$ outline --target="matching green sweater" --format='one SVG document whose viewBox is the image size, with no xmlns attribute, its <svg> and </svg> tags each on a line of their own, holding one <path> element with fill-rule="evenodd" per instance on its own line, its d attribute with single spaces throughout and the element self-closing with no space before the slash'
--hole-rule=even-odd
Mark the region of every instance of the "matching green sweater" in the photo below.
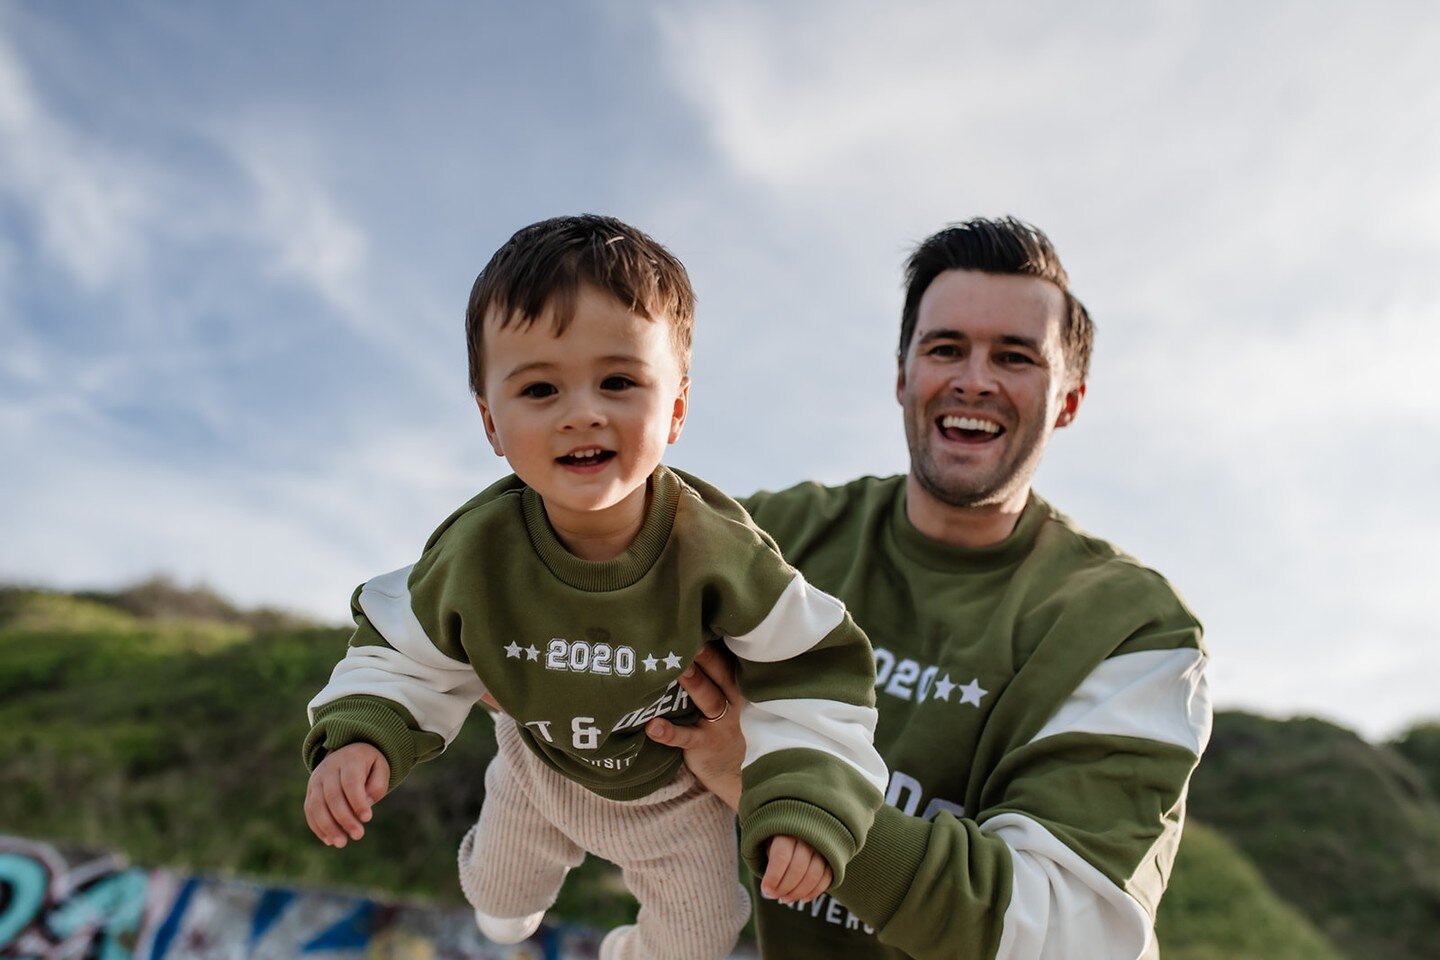
<svg viewBox="0 0 1440 960">
<path fill-rule="evenodd" d="M 907 521 L 904 478 L 862 479 L 835 489 L 808 484 L 745 501 L 757 521 L 814 584 L 842 599 L 873 641 L 880 717 L 875 743 L 891 770 L 886 802 L 841 884 L 812 903 L 787 907 L 761 900 L 757 914 L 763 954 L 774 958 L 1088 958 L 1155 956 L 1152 920 L 1179 842 L 1188 780 L 1209 735 L 1210 713 L 1199 624 L 1166 581 L 1032 497 L 1011 537 L 992 547 L 970 551 L 926 539 Z"/>
<path fill-rule="evenodd" d="M 644 723 L 656 716 L 693 724 L 698 714 L 676 679 L 706 642 L 719 637 L 740 658 L 739 681 L 751 704 L 740 717 L 747 740 L 741 813 L 742 853 L 759 869 L 766 838 L 791 834 L 812 843 L 839 876 L 864 839 L 880 801 L 887 774 L 871 742 L 875 722 L 873 663 L 868 642 L 838 601 L 808 585 L 736 503 L 704 482 L 661 466 L 651 479 L 650 505 L 641 530 L 629 548 L 613 561 L 589 562 L 570 555 L 551 530 L 540 497 L 513 476 L 492 485 L 452 515 L 431 537 L 418 563 L 362 584 L 352 602 L 357 627 L 348 652 L 310 708 L 313 725 L 304 749 L 311 768 L 328 752 L 358 740 L 378 746 L 390 765 L 393 786 L 418 762 L 434 757 L 457 734 L 471 707 L 487 689 L 516 723 L 528 747 L 557 771 L 602 796 L 620 801 L 643 797 L 672 778 L 683 756 L 645 737 Z"/>
</svg>

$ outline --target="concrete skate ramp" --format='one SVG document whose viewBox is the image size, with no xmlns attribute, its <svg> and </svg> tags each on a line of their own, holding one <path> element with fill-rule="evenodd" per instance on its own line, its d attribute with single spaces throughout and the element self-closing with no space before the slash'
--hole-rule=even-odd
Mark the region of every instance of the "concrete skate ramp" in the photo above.
<svg viewBox="0 0 1440 960">
<path fill-rule="evenodd" d="M 599 934 L 585 927 L 546 924 L 530 941 L 514 946 L 493 945 L 477 932 L 468 909 L 387 902 L 359 895 L 267 885 L 243 880 L 137 868 L 114 856 L 62 851 L 48 844 L 0 835 L 0 958 L 127 960 L 362 960 L 567 960 L 596 957 Z"/>
</svg>

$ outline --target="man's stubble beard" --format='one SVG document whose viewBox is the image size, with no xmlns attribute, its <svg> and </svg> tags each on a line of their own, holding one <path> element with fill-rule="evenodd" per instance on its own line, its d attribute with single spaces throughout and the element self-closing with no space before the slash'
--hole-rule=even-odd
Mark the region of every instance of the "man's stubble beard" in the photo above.
<svg viewBox="0 0 1440 960">
<path fill-rule="evenodd" d="M 912 474 L 921 488 L 938 501 L 954 508 L 970 508 L 1004 503 L 1029 484 L 1039 464 L 1045 443 L 1044 429 L 1032 430 L 1030 436 L 1016 437 L 1007 457 L 984 476 L 950 480 L 931 454 L 931 444 L 935 442 L 930 432 L 933 418 L 912 424 L 912 434 L 908 439 Z"/>
</svg>

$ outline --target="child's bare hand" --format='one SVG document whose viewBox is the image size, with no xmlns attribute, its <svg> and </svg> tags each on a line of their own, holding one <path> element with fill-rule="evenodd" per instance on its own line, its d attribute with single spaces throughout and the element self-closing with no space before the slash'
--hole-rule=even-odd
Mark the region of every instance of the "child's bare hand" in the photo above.
<svg viewBox="0 0 1440 960">
<path fill-rule="evenodd" d="M 364 834 L 363 823 L 372 819 L 372 806 L 388 792 L 389 764 L 377 748 L 367 743 L 352 743 L 326 755 L 310 776 L 304 806 L 307 822 L 316 836 L 327 845 L 343 848 L 349 839 L 359 840 Z"/>
<path fill-rule="evenodd" d="M 771 839 L 768 850 L 768 863 L 760 889 L 765 896 L 777 899 L 783 904 L 811 901 L 825 891 L 832 883 L 833 873 L 825 859 L 803 840 L 787 835 L 777 835 Z"/>
</svg>

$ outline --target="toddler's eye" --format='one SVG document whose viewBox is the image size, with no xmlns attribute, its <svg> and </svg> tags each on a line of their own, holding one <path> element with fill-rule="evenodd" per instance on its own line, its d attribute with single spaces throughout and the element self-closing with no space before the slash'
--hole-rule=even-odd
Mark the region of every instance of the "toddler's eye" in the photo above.
<svg viewBox="0 0 1440 960">
<path fill-rule="evenodd" d="M 527 385 L 521 391 L 522 396 L 538 399 L 542 399 L 553 395 L 558 392 L 554 386 L 548 383 L 541 382 Z"/>
<path fill-rule="evenodd" d="M 634 386 L 635 382 L 631 378 L 618 375 L 607 377 L 601 383 L 602 390 L 613 391 L 622 391 Z"/>
</svg>

